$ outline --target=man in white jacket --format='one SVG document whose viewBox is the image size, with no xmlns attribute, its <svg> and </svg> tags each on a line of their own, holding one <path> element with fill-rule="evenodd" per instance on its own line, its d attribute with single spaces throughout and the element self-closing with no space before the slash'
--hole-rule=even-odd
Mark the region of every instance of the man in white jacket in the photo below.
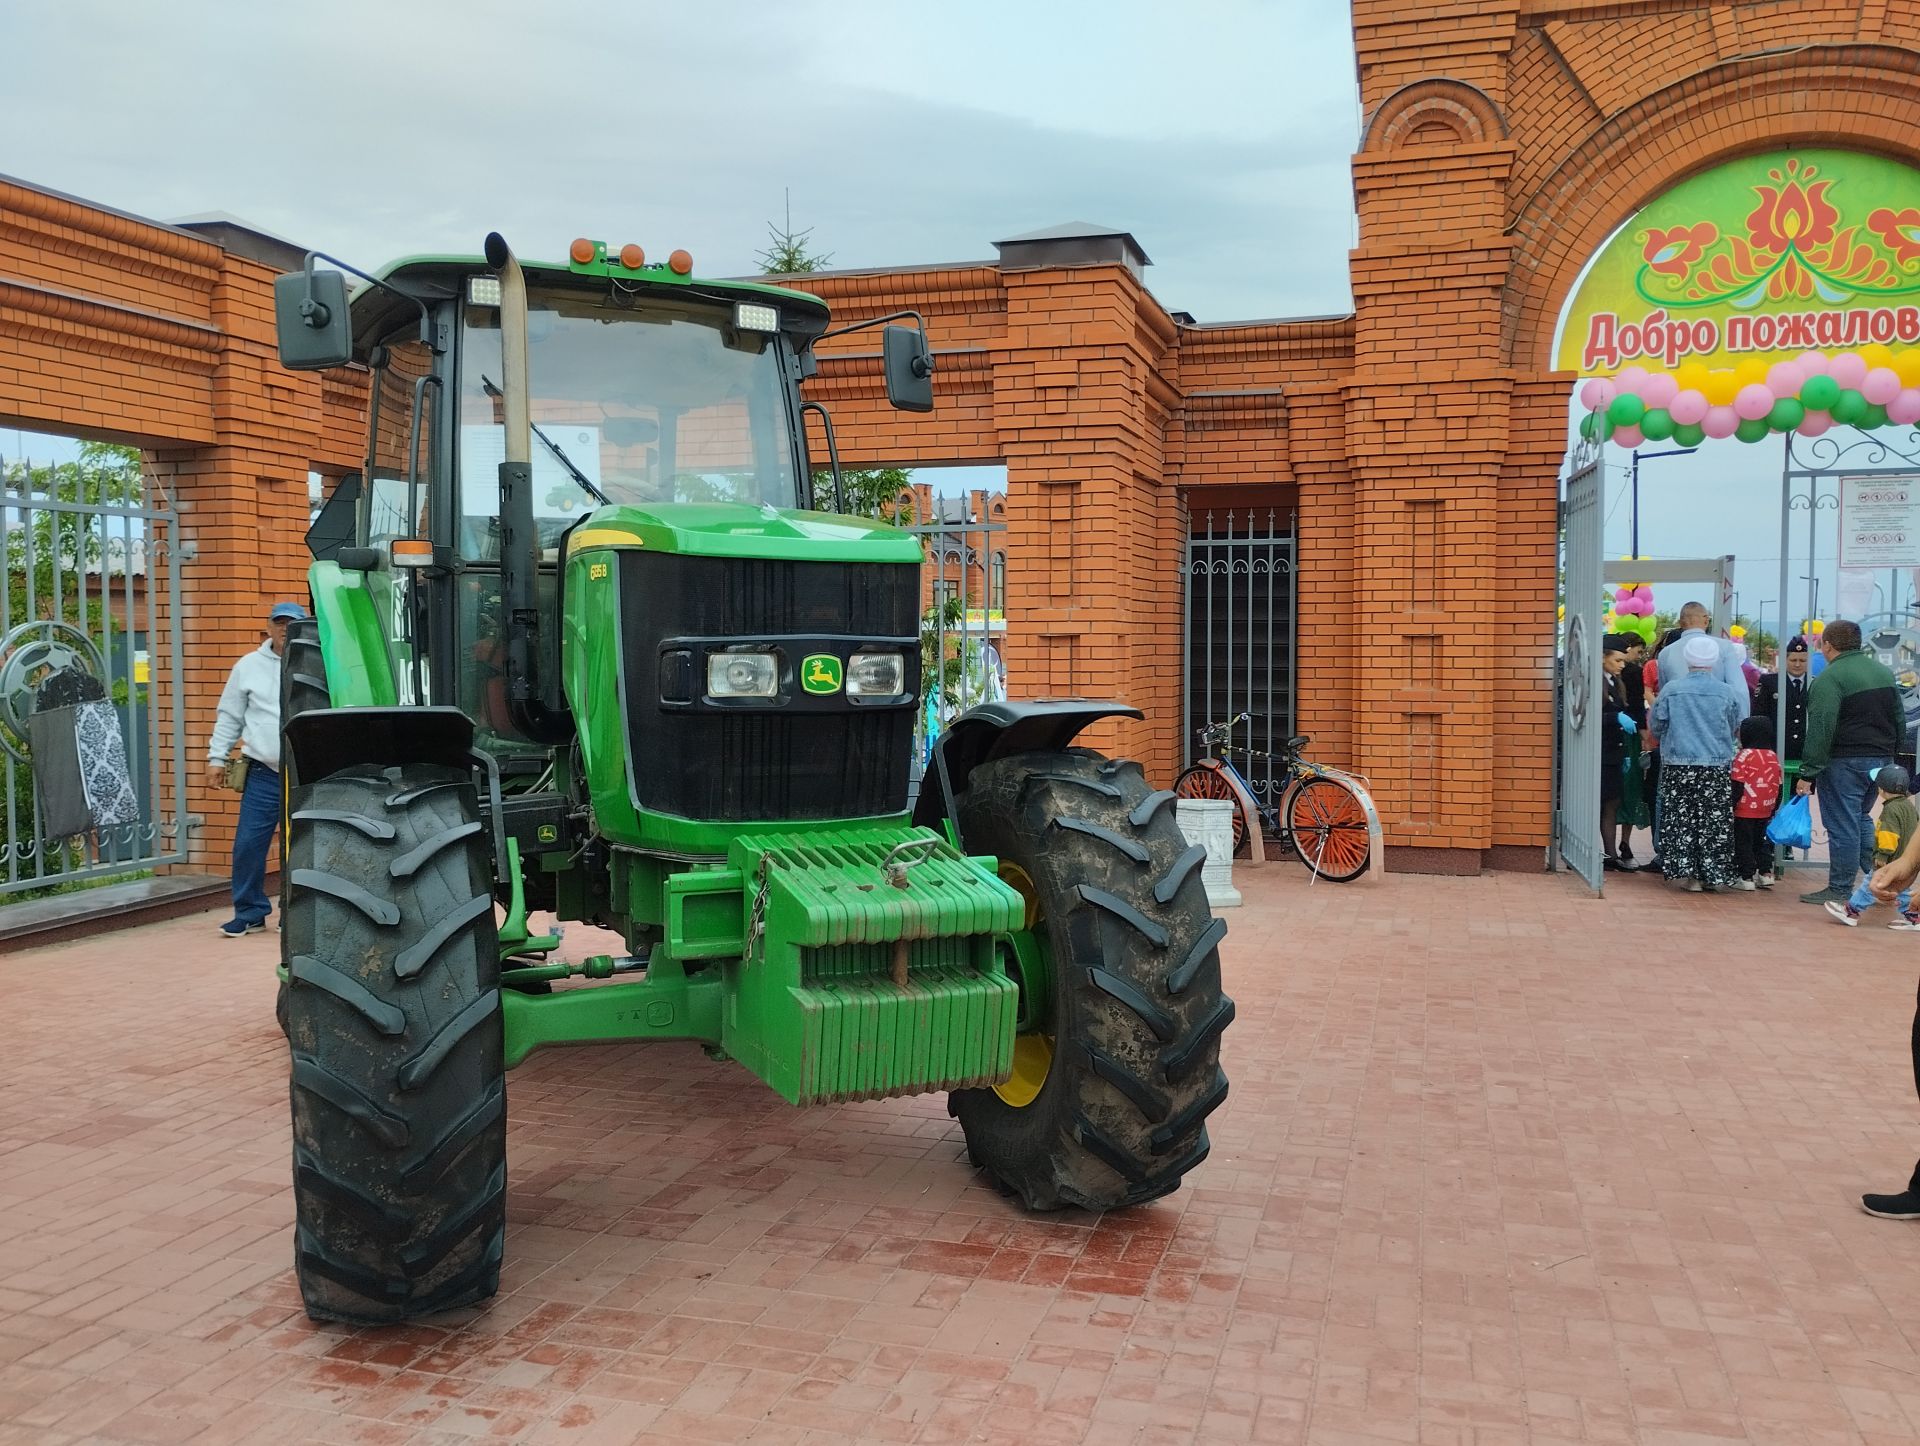
<svg viewBox="0 0 1920 1446">
<path fill-rule="evenodd" d="M 289 624 L 309 616 L 300 605 L 284 601 L 273 606 L 268 619 L 269 638 L 234 664 L 219 701 L 217 717 L 209 747 L 207 768 L 210 780 L 218 785 L 236 741 L 248 765 L 233 849 L 232 878 L 233 917 L 218 929 L 224 937 L 235 938 L 264 930 L 272 906 L 265 890 L 265 874 L 269 853 L 280 824 L 281 809 L 279 700 L 281 665 Z"/>
</svg>

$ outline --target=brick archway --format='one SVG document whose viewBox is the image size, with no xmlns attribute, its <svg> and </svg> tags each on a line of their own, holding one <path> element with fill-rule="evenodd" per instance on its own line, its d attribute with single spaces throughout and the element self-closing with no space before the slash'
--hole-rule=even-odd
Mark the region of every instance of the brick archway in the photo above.
<svg viewBox="0 0 1920 1446">
<path fill-rule="evenodd" d="M 1552 331 L 1580 270 L 1615 230 L 1648 201 L 1698 171 L 1740 155 L 1791 144 L 1832 146 L 1885 154 L 1910 164 L 1920 163 L 1920 134 L 1906 117 L 1920 115 L 1920 53 L 1884 46 L 1808 52 L 1779 63 L 1730 62 L 1649 95 L 1593 134 L 1517 205 L 1510 227 L 1516 243 L 1503 323 L 1503 351 L 1516 370 L 1550 371 Z M 1630 164 L 1634 181 L 1630 191 L 1616 184 Z"/>
</svg>

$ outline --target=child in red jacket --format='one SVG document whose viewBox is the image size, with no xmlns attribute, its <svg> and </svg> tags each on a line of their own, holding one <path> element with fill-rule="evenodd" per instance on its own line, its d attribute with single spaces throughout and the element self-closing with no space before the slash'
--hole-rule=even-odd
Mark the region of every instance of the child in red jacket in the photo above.
<svg viewBox="0 0 1920 1446">
<path fill-rule="evenodd" d="M 1775 721 L 1769 717 L 1753 716 L 1742 721 L 1739 731 L 1740 746 L 1731 768 L 1736 791 L 1734 810 L 1734 853 L 1739 879 L 1731 886 L 1739 890 L 1770 889 L 1773 885 L 1773 847 L 1766 837 L 1766 828 L 1779 802 L 1783 775 L 1780 761 L 1771 746 L 1775 738 Z"/>
</svg>

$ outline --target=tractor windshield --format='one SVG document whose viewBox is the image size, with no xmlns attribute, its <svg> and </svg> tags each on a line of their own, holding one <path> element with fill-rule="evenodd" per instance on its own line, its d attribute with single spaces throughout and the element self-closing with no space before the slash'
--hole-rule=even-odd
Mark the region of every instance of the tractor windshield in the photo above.
<svg viewBox="0 0 1920 1446">
<path fill-rule="evenodd" d="M 799 505 L 792 420 L 780 350 L 775 335 L 735 328 L 731 306 L 642 298 L 616 305 L 603 294 L 536 286 L 529 293 L 529 364 L 535 511 L 545 547 L 603 497 L 612 503 L 729 502 L 790 508 Z M 504 447 L 498 308 L 475 304 L 466 308 L 461 355 L 459 407 L 459 487 L 463 550 L 469 558 L 492 559 L 499 556 L 497 469 Z"/>
</svg>

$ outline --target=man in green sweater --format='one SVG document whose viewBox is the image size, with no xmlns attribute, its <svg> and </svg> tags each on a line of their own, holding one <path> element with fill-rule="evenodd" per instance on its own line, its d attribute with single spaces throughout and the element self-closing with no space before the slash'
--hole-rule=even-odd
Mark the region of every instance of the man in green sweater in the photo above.
<svg viewBox="0 0 1920 1446">
<path fill-rule="evenodd" d="M 1821 818 L 1828 836 L 1829 876 L 1826 886 L 1800 897 L 1807 904 L 1845 903 L 1852 895 L 1856 875 L 1863 869 L 1872 872 L 1873 831 L 1869 813 L 1877 795 L 1873 779 L 1876 770 L 1890 764 L 1906 738 L 1905 714 L 1892 672 L 1862 648 L 1859 624 L 1843 620 L 1828 624 L 1819 647 L 1829 663 L 1810 688 L 1806 742 L 1796 791 L 1805 795 L 1817 786 Z"/>
</svg>

